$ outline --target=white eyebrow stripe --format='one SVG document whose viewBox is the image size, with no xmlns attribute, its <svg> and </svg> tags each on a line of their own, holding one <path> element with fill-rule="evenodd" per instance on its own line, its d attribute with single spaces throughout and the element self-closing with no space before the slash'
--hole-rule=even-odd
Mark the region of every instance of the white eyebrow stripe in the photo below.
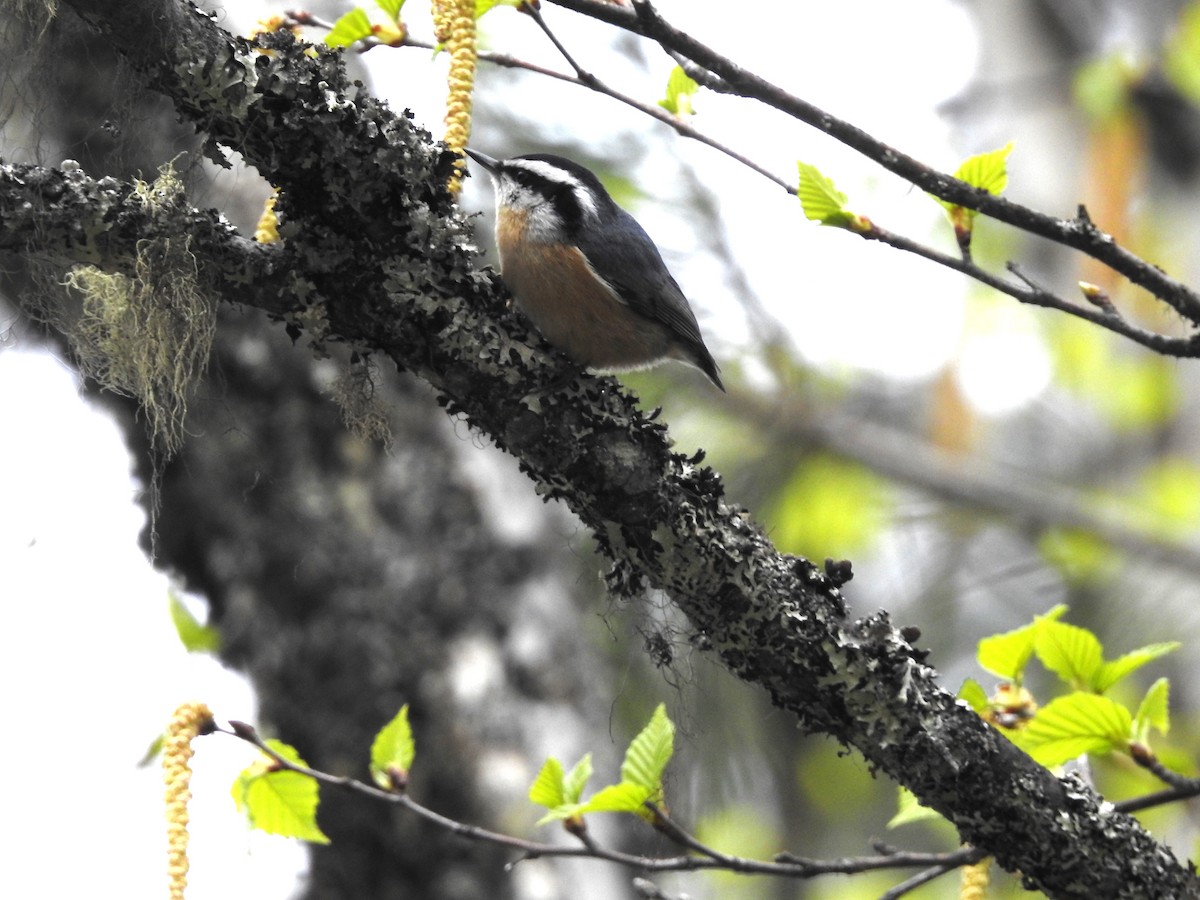
<svg viewBox="0 0 1200 900">
<path fill-rule="evenodd" d="M 595 219 L 599 212 L 591 192 L 580 180 L 570 173 L 556 166 L 540 160 L 513 159 L 505 161 L 505 165 L 530 171 L 549 181 L 569 187 L 586 216 Z"/>
</svg>

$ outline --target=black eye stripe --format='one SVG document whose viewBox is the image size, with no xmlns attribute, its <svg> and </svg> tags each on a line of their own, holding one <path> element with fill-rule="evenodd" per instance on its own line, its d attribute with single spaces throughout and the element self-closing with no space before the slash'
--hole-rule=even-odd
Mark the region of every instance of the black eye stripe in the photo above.
<svg viewBox="0 0 1200 900">
<path fill-rule="evenodd" d="M 587 186 L 570 180 L 573 173 L 564 173 L 564 180 L 559 180 L 547 177 L 541 173 L 519 165 L 505 166 L 504 173 L 521 187 L 546 198 L 549 203 L 562 218 L 564 227 L 568 233 L 575 233 L 584 220 L 584 211 L 576 193 L 577 189 L 587 190 Z"/>
<path fill-rule="evenodd" d="M 514 165 L 506 167 L 505 173 L 511 177 L 522 186 L 548 196 L 555 196 L 560 192 L 570 192 L 573 186 L 566 182 L 551 179 L 540 173 L 521 166 Z"/>
</svg>

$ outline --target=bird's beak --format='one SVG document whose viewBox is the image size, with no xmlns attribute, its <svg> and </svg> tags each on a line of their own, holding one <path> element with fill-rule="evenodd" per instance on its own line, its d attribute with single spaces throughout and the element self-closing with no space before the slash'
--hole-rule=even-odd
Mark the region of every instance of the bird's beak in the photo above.
<svg viewBox="0 0 1200 900">
<path fill-rule="evenodd" d="M 485 154 L 466 148 L 464 152 L 491 174 L 495 173 L 499 167 L 500 163 L 499 161 Z"/>
</svg>

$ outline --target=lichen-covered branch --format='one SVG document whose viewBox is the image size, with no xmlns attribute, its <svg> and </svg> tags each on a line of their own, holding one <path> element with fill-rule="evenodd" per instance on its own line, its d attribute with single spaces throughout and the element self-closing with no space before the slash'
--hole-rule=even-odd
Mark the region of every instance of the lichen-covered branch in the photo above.
<svg viewBox="0 0 1200 900">
<path fill-rule="evenodd" d="M 629 596 L 649 585 L 664 590 L 691 620 L 697 644 L 716 653 L 735 675 L 761 685 L 807 729 L 823 732 L 852 747 L 956 823 L 964 840 L 995 854 L 999 862 L 1056 897 L 1185 896 L 1196 886 L 1189 872 L 1130 817 L 1103 807 L 1094 792 L 1076 781 L 1053 778 L 943 690 L 882 613 L 854 622 L 838 586 L 806 561 L 780 555 L 742 509 L 726 504 L 718 475 L 671 450 L 664 426 L 646 418 L 613 380 L 580 375 L 556 390 L 538 390 L 571 374 L 571 366 L 536 343 L 520 320 L 506 311 L 495 278 L 476 269 L 467 226 L 445 188 L 455 160 L 408 120 L 348 83 L 337 54 L 319 50 L 313 55 L 283 35 L 270 56 L 220 30 L 210 17 L 177 0 L 70 0 L 69 5 L 106 32 L 150 85 L 171 97 L 180 113 L 216 142 L 237 151 L 280 189 L 281 274 L 226 297 L 280 311 L 321 304 L 330 337 L 380 351 L 437 389 L 440 402 L 516 457 L 543 497 L 562 499 L 592 531 L 610 562 L 610 589 Z M 25 231 L 22 239 L 44 256 L 74 260 L 80 240 L 68 233 Z M 95 264 L 121 267 L 129 255 L 116 241 L 100 246 Z M 12 205 L 0 200 L 0 236 L 10 229 Z"/>
</svg>

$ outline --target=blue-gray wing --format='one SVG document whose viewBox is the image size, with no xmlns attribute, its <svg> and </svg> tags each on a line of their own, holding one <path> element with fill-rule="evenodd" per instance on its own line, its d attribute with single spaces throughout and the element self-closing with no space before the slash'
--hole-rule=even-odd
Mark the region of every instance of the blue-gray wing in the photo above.
<svg viewBox="0 0 1200 900">
<path fill-rule="evenodd" d="M 632 216 L 618 209 L 613 227 L 606 230 L 607 241 L 588 240 L 585 235 L 578 235 L 578 245 L 597 274 L 615 290 L 618 295 L 633 311 L 666 326 L 682 344 L 691 348 L 705 348 L 696 319 L 678 285 L 670 274 L 652 241 Z"/>
</svg>

